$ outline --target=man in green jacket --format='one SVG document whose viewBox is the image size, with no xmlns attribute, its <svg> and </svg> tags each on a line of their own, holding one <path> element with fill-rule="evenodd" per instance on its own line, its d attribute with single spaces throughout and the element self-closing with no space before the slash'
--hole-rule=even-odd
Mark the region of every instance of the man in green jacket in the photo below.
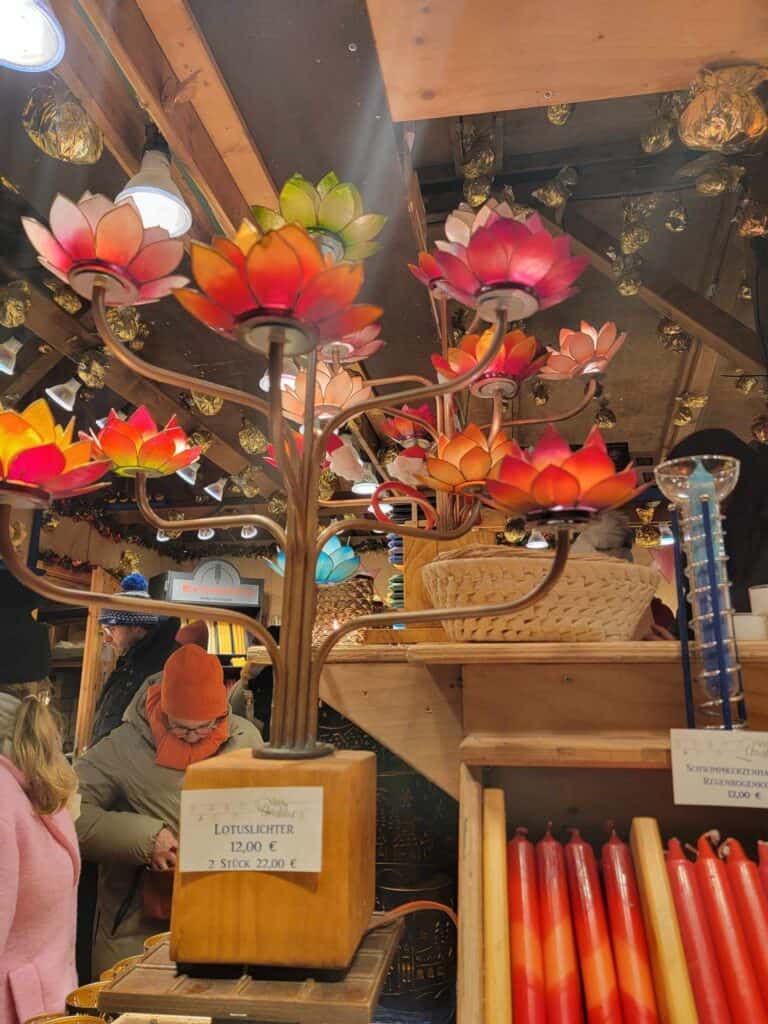
<svg viewBox="0 0 768 1024">
<path fill-rule="evenodd" d="M 173 875 L 177 856 L 181 789 L 187 765 L 235 749 L 261 745 L 262 737 L 254 725 L 230 712 L 219 660 L 195 645 L 186 645 L 170 656 L 162 674 L 149 679 L 127 708 L 122 725 L 84 754 L 77 764 L 82 802 L 77 828 L 83 856 L 100 864 L 93 956 L 92 961 L 95 976 L 125 957 L 141 953 L 146 937 L 166 929 Z M 159 911 L 157 892 L 165 888 L 166 892 Z"/>
</svg>

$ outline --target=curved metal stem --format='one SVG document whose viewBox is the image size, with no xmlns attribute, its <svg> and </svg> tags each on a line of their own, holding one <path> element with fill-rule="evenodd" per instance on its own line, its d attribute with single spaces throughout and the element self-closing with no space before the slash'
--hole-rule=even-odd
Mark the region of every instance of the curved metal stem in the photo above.
<svg viewBox="0 0 768 1024">
<path fill-rule="evenodd" d="M 172 531 L 190 531 L 208 527 L 217 528 L 239 527 L 252 525 L 263 526 L 280 545 L 284 546 L 286 542 L 285 532 L 280 525 L 269 518 L 258 514 L 238 514 L 230 516 L 213 516 L 199 519 L 171 520 L 164 519 L 151 507 L 146 488 L 146 477 L 140 473 L 135 479 L 135 494 L 138 507 L 145 521 L 154 528 Z"/>
<path fill-rule="evenodd" d="M 273 663 L 277 685 L 283 680 L 283 660 L 280 650 L 268 630 L 258 621 L 248 616 L 230 609 L 132 597 L 116 594 L 104 594 L 61 586 L 34 572 L 20 559 L 11 541 L 11 525 L 12 507 L 2 504 L 0 508 L 0 554 L 12 575 L 32 591 L 50 600 L 66 605 L 150 612 L 154 614 L 198 618 L 213 622 L 223 622 L 241 626 L 256 637 L 266 649 Z"/>
<path fill-rule="evenodd" d="M 503 426 L 502 420 L 503 412 L 503 396 L 500 390 L 494 390 L 492 397 L 492 418 L 488 438 L 489 445 L 493 443 Z"/>
<path fill-rule="evenodd" d="M 384 532 L 396 534 L 400 536 L 433 541 L 446 541 L 458 539 L 470 531 L 477 523 L 480 511 L 480 504 L 475 504 L 466 520 L 459 526 L 452 530 L 444 531 L 423 529 L 393 522 L 381 523 L 384 528 Z M 368 519 L 357 518 L 330 524 L 318 536 L 317 547 L 318 553 L 330 538 L 340 533 L 351 532 L 371 532 L 374 523 Z"/>
<path fill-rule="evenodd" d="M 319 693 L 319 681 L 323 666 L 331 650 L 346 634 L 362 628 L 374 628 L 381 625 L 466 619 L 502 615 L 529 607 L 545 596 L 555 585 L 561 577 L 567 562 L 570 544 L 570 531 L 566 528 L 561 528 L 558 533 L 554 559 L 544 579 L 523 597 L 511 601 L 475 606 L 465 606 L 449 609 L 430 609 L 406 612 L 400 611 L 358 616 L 341 625 L 328 636 L 320 647 L 313 661 L 312 670 L 312 698 L 308 707 L 316 712 Z"/>
<path fill-rule="evenodd" d="M 278 468 L 283 476 L 287 492 L 297 502 L 300 491 L 296 468 L 300 469 L 300 460 L 294 438 L 290 431 L 286 436 L 282 408 L 282 395 L 279 383 L 282 375 L 283 359 L 282 345 L 274 342 L 270 344 L 268 357 L 270 389 L 269 394 L 269 417 L 272 434 L 274 458 Z"/>
<path fill-rule="evenodd" d="M 106 319 L 106 308 L 104 300 L 105 288 L 102 284 L 96 283 L 93 290 L 92 311 L 96 327 L 102 341 L 112 356 L 135 373 L 147 379 L 188 390 L 194 390 L 256 411 L 266 416 L 270 412 L 267 403 L 259 397 L 228 386 L 216 384 L 207 380 L 195 378 L 151 364 L 140 358 L 114 335 Z"/>
<path fill-rule="evenodd" d="M 400 375 L 382 378 L 370 379 L 366 380 L 366 386 L 373 388 L 395 384 L 410 383 L 415 383 L 428 386 L 433 383 L 430 379 L 417 375 L 412 375 Z M 380 396 L 380 399 L 388 400 L 390 396 Z"/>
<path fill-rule="evenodd" d="M 584 396 L 576 406 L 564 413 L 553 416 L 527 418 L 521 419 L 511 419 L 503 421 L 502 427 L 523 426 L 535 425 L 544 423 L 548 424 L 558 422 L 562 422 L 572 418 L 585 409 L 596 393 L 597 389 L 597 381 L 591 377 L 587 386 Z"/>
<path fill-rule="evenodd" d="M 426 420 L 410 412 L 406 412 L 391 406 L 381 406 L 381 411 L 392 414 L 420 426 L 423 430 L 429 434 L 433 441 L 437 441 L 438 437 L 438 432 L 435 427 Z"/>
</svg>

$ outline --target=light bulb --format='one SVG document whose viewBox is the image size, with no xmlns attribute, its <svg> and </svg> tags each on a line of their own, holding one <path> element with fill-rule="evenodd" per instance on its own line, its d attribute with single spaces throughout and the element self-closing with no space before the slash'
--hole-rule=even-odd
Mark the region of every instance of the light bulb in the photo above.
<svg viewBox="0 0 768 1024">
<path fill-rule="evenodd" d="M 192 215 L 170 173 L 170 160 L 166 153 L 150 146 L 145 152 L 139 172 L 131 178 L 123 189 L 116 197 L 115 203 L 132 199 L 139 211 L 144 228 L 159 227 L 164 228 L 172 238 L 185 234 L 192 226 Z"/>
<path fill-rule="evenodd" d="M 198 530 L 197 535 L 198 539 L 202 541 L 207 541 L 212 539 L 215 535 L 215 530 L 210 527 L 204 527 Z"/>
<path fill-rule="evenodd" d="M 212 483 L 204 487 L 204 492 L 206 493 L 217 501 L 221 502 L 223 499 L 227 478 L 223 477 Z"/>
<path fill-rule="evenodd" d="M 18 353 L 24 345 L 14 337 L 12 337 L 0 345 L 0 372 L 11 376 L 14 372 Z"/>
<path fill-rule="evenodd" d="M 241 528 L 240 534 L 242 539 L 249 540 L 255 538 L 258 534 L 258 528 L 253 525 L 246 525 Z"/>
<path fill-rule="evenodd" d="M 162 543 L 167 542 L 171 539 L 164 529 L 158 529 L 156 533 L 156 540 Z"/>
<path fill-rule="evenodd" d="M 280 378 L 280 387 L 282 391 L 294 387 L 298 373 L 298 369 L 292 361 L 286 360 L 283 366 L 283 371 Z M 266 370 L 259 382 L 259 388 L 268 394 L 270 390 L 270 382 L 269 371 Z"/>
<path fill-rule="evenodd" d="M 195 485 L 200 466 L 200 461 L 199 459 L 189 465 L 175 472 L 183 481 L 191 486 Z"/>
<path fill-rule="evenodd" d="M 22 72 L 43 72 L 51 69 L 61 62 L 66 48 L 66 43 L 62 27 L 44 0 L 4 0 L 0 6 L 0 65 Z"/>
<path fill-rule="evenodd" d="M 385 502 L 379 502 L 379 511 L 384 514 L 388 514 L 393 511 L 393 505 Z M 375 510 L 373 505 L 369 505 L 367 510 L 369 513 L 376 514 L 376 510 Z"/>
<path fill-rule="evenodd" d="M 529 549 L 545 549 L 549 546 L 547 541 L 543 534 L 538 530 L 533 530 L 525 546 Z"/>
<path fill-rule="evenodd" d="M 46 395 L 54 402 L 61 407 L 70 412 L 73 410 L 77 394 L 82 384 L 73 377 L 70 380 L 62 384 L 56 385 L 45 389 Z"/>
</svg>

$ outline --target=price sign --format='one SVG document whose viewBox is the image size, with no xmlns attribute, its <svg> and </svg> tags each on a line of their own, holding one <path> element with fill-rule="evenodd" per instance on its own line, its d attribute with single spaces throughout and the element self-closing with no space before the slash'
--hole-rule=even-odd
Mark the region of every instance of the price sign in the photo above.
<svg viewBox="0 0 768 1024">
<path fill-rule="evenodd" d="M 722 806 L 737 806 L 768 809 L 768 732 L 756 732 L 737 730 L 722 731 L 673 729 L 671 733 L 671 750 L 674 800 L 675 804 L 688 804 Z"/>
<path fill-rule="evenodd" d="M 181 796 L 180 871 L 185 872 L 259 871 L 276 872 L 320 872 L 322 868 L 323 787 L 256 787 L 183 791 Z"/>
</svg>

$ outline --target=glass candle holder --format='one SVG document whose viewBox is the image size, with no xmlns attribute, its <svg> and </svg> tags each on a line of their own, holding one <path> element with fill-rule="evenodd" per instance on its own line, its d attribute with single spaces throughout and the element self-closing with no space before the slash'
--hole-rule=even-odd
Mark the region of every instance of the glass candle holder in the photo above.
<svg viewBox="0 0 768 1024">
<path fill-rule="evenodd" d="M 720 504 L 733 491 L 739 476 L 739 460 L 730 457 L 703 455 L 670 460 L 655 469 L 656 480 L 663 494 L 679 509 L 683 549 L 685 553 L 693 629 L 700 666 L 698 673 L 699 695 L 696 706 L 704 726 L 711 728 L 740 728 L 746 725 L 741 673 L 736 644 Z"/>
</svg>

